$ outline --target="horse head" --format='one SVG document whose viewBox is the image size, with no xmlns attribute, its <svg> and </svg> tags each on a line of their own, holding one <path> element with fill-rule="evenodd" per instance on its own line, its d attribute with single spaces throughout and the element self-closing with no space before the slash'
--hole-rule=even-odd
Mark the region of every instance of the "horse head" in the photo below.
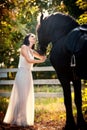
<svg viewBox="0 0 87 130">
<path fill-rule="evenodd" d="M 43 14 L 41 15 L 40 20 L 40 24 L 37 28 L 38 42 L 38 52 L 42 55 L 44 55 L 46 53 L 46 49 L 49 43 L 52 42 L 50 43 L 54 44 L 61 38 L 62 38 L 67 34 L 74 28 L 78 26 L 77 22 L 74 20 L 75 19 L 71 17 L 71 16 L 63 14 L 58 12 L 59 13 L 56 13 L 52 14 L 47 17 L 43 18 Z"/>
<path fill-rule="evenodd" d="M 46 49 L 48 45 L 48 44 L 51 40 L 51 38 L 50 38 L 48 33 L 47 32 L 47 29 L 48 25 L 46 25 L 47 21 L 47 19 L 46 21 L 47 17 L 44 18 L 42 17 L 44 17 L 43 14 L 42 14 L 40 18 L 40 24 L 38 25 L 37 26 L 38 42 L 38 50 L 39 54 L 44 55 L 46 53 Z M 46 28 L 45 29 L 45 27 L 46 27 Z M 49 32 L 51 31 L 48 31 Z"/>
</svg>

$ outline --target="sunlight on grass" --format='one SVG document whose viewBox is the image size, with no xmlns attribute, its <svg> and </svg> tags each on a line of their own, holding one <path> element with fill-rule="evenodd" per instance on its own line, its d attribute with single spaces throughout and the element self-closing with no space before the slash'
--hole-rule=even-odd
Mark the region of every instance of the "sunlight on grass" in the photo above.
<svg viewBox="0 0 87 130">
<path fill-rule="evenodd" d="M 49 85 L 51 86 L 47 85 L 45 85 L 39 86 L 41 85 L 36 86 L 35 84 L 34 89 L 34 91 L 37 92 L 61 92 L 62 91 L 62 87 L 61 87 L 57 85 Z"/>
<path fill-rule="evenodd" d="M 37 109 L 41 109 L 46 110 L 50 112 L 55 111 L 55 112 L 60 110 L 64 110 L 63 98 L 38 98 L 34 101 L 36 101 L 35 104 L 35 108 Z"/>
<path fill-rule="evenodd" d="M 62 87 L 59 85 L 34 85 L 34 92 L 61 92 L 62 91 Z M 6 91 L 10 92 L 12 89 L 12 85 L 6 86 L 2 86 L 4 85 L 0 86 L 0 91 Z"/>
<path fill-rule="evenodd" d="M 35 98 L 35 122 L 45 122 L 49 120 L 50 121 L 55 121 L 64 120 L 66 115 L 64 103 L 64 99 L 63 97 L 61 98 L 55 97 L 57 98 L 50 97 L 52 98 Z M 5 115 L 5 111 L 6 112 L 9 101 L 9 98 L 4 98 L 0 97 L 0 112 L 3 112 Z M 73 113 L 76 114 L 76 110 L 74 102 L 73 103 L 73 109 L 74 107 Z M 74 100 L 74 94 L 72 91 L 72 100 Z"/>
<path fill-rule="evenodd" d="M 62 118 L 60 119 L 65 118 L 65 108 L 63 102 L 60 102 L 64 100 L 61 98 L 61 100 L 58 98 L 37 98 L 35 101 L 35 121 L 37 122 L 41 121 L 54 120 L 60 120 L 58 119 Z"/>
<path fill-rule="evenodd" d="M 55 122 L 60 122 L 61 120 L 63 121 L 65 120 L 66 112 L 65 113 L 64 98 L 62 97 L 59 98 L 57 97 L 52 98 L 54 97 L 47 98 L 47 97 L 45 98 L 35 98 L 35 121 L 36 123 L 52 121 Z M 61 87 L 55 86 L 54 87 L 50 86 L 51 87 L 45 86 L 38 86 L 36 87 L 35 85 L 35 89 L 34 87 L 36 93 L 39 92 L 62 92 L 62 91 Z M 0 121 L 2 121 L 4 116 L 7 109 L 7 108 L 9 101 L 9 96 L 8 98 L 2 97 L 0 97 L 0 114 L 1 116 Z M 83 91 L 82 89 L 82 94 L 83 104 L 82 109 L 83 107 L 83 112 L 85 116 L 86 120 L 87 118 L 87 114 L 84 113 L 87 112 L 87 89 L 86 87 Z M 72 90 L 72 102 L 73 110 L 73 114 L 76 115 L 76 107 L 74 101 L 74 93 Z M 7 86 L 6 89 L 8 89 Z"/>
<path fill-rule="evenodd" d="M 61 118 L 62 120 L 65 116 L 65 110 L 63 102 L 63 97 L 62 99 L 58 98 L 36 98 L 35 101 L 35 122 L 38 122 L 50 120 L 59 120 Z M 8 104 L 9 102 L 9 98 L 6 98 L 0 97 L 0 112 L 3 112 L 3 116 L 4 115 L 7 109 Z"/>
</svg>

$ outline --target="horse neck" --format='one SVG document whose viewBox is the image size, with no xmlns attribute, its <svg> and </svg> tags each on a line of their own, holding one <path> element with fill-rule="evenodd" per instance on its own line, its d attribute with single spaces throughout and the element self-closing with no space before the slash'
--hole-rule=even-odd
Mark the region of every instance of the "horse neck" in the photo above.
<svg viewBox="0 0 87 130">
<path fill-rule="evenodd" d="M 53 45 L 55 43 L 59 40 L 62 39 L 67 36 L 68 33 L 72 30 L 78 26 L 80 26 L 76 23 L 72 23 L 74 22 L 71 23 L 67 25 L 69 26 L 64 26 L 60 28 L 60 26 L 58 30 L 58 28 L 56 28 L 54 33 L 51 35 L 53 35 L 52 40 Z"/>
</svg>

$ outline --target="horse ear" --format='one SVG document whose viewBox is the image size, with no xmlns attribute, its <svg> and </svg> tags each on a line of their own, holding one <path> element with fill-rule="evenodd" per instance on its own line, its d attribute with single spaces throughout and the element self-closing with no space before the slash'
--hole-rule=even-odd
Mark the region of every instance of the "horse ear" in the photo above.
<svg viewBox="0 0 87 130">
<path fill-rule="evenodd" d="M 44 15 L 43 14 L 42 12 L 40 19 L 40 23 L 42 23 Z"/>
</svg>

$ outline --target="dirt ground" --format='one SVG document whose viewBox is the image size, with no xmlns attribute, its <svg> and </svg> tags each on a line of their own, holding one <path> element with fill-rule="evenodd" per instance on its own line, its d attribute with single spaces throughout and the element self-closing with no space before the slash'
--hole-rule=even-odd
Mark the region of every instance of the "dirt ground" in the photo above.
<svg viewBox="0 0 87 130">
<path fill-rule="evenodd" d="M 63 117 L 59 118 L 57 113 L 51 115 L 51 113 L 49 117 L 49 113 L 46 113 L 42 115 L 42 119 L 39 114 L 39 117 L 37 114 L 36 119 L 34 125 L 34 126 L 21 127 L 19 126 L 7 124 L 3 123 L 3 119 L 4 117 L 3 113 L 0 113 L 0 130 L 62 130 L 63 126 L 64 128 L 65 122 L 65 118 L 61 118 Z"/>
<path fill-rule="evenodd" d="M 28 127 L 30 126 L 26 127 L 20 127 L 13 125 L 15 126 L 8 125 L 10 124 L 5 124 L 1 122 L 0 125 L 0 130 L 62 130 L 62 128 L 64 125 L 65 121 L 61 120 L 63 121 L 56 122 L 58 121 L 53 121 L 43 122 L 35 123 L 34 126 Z"/>
<path fill-rule="evenodd" d="M 28 127 L 30 126 L 26 127 L 19 127 L 14 125 L 13 127 L 12 125 L 3 123 L 4 116 L 5 116 L 3 112 L 0 112 L 0 130 L 62 130 L 62 127 L 64 127 L 65 121 L 65 112 L 64 108 L 63 103 L 59 103 L 59 100 L 58 103 L 51 103 L 51 106 L 50 104 L 46 105 L 40 105 L 40 103 L 35 106 L 36 107 L 36 111 L 37 111 L 35 115 L 35 119 L 34 126 Z"/>
</svg>

